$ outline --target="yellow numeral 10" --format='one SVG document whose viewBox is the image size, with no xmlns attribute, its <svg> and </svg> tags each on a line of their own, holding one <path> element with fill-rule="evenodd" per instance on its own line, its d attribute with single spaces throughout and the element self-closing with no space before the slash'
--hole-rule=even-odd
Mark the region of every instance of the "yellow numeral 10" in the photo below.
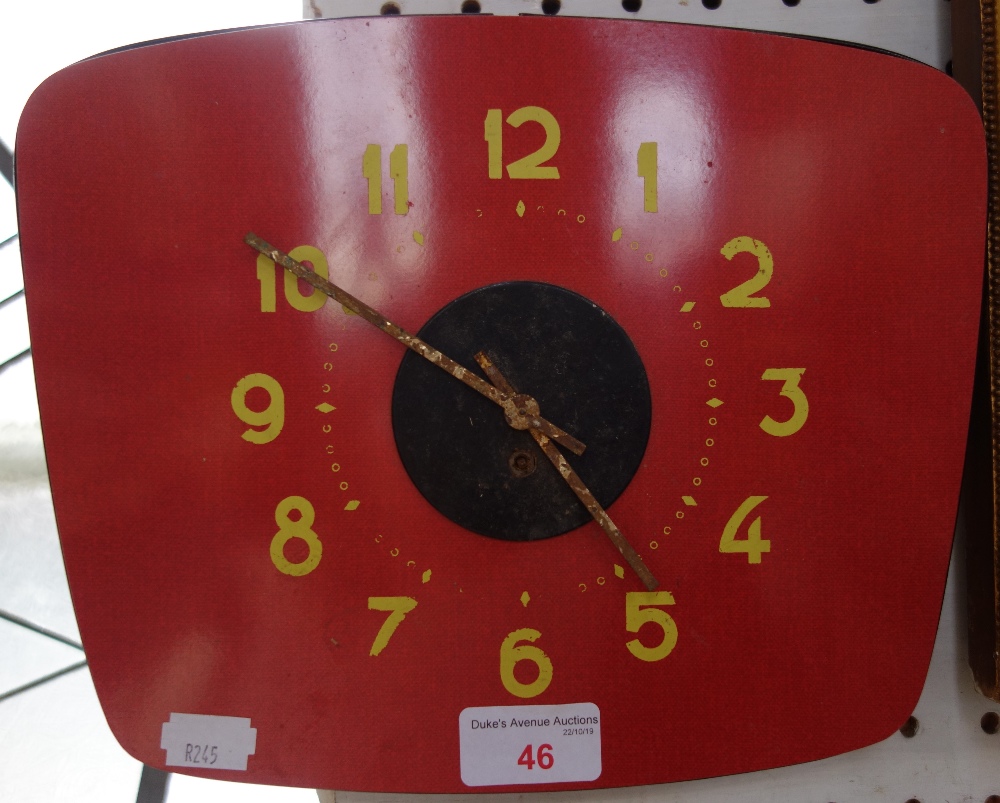
<svg viewBox="0 0 1000 803">
<path fill-rule="evenodd" d="M 389 162 L 389 175 L 393 182 L 394 212 L 398 215 L 406 215 L 409 207 L 408 188 L 408 149 L 406 144 L 397 144 L 390 153 Z M 376 144 L 368 144 L 362 159 L 362 174 L 368 181 L 368 209 L 370 215 L 382 214 L 382 185 L 381 146 Z"/>
<path fill-rule="evenodd" d="M 290 306 L 300 311 L 311 312 L 320 309 L 326 301 L 327 295 L 314 289 L 308 294 L 304 295 L 300 292 L 299 280 L 294 274 L 282 269 L 284 277 L 284 294 Z M 261 285 L 260 308 L 262 312 L 276 312 L 276 266 L 273 260 L 261 253 L 257 258 L 257 277 Z M 323 253 L 317 248 L 307 245 L 302 245 L 291 250 L 288 255 L 297 261 L 311 264 L 314 271 L 324 279 L 329 279 L 329 270 L 327 261 Z"/>
</svg>

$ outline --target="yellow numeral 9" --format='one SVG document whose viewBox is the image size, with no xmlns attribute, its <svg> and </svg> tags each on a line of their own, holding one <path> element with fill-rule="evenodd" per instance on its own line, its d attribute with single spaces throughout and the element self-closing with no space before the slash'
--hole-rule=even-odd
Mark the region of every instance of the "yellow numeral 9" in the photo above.
<svg viewBox="0 0 1000 803">
<path fill-rule="evenodd" d="M 279 435 L 283 427 L 285 410 L 283 388 L 273 377 L 262 373 L 254 373 L 246 376 L 238 381 L 231 394 L 231 406 L 237 417 L 252 428 L 242 433 L 242 438 L 254 444 L 262 444 L 271 442 Z M 247 393 L 254 388 L 260 388 L 267 392 L 269 401 L 266 407 L 259 411 L 251 410 L 246 403 Z M 254 429 L 254 427 L 264 427 L 264 429 Z"/>
</svg>

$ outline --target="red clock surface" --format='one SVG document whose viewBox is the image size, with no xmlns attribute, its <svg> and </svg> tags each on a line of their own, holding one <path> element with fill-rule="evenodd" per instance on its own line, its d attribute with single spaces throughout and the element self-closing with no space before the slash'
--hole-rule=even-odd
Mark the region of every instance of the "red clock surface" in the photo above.
<svg viewBox="0 0 1000 803">
<path fill-rule="evenodd" d="M 235 780 L 344 789 L 438 792 L 591 788 L 669 782 L 813 760 L 885 739 L 912 713 L 928 665 L 946 577 L 966 432 L 982 277 L 985 183 L 983 135 L 973 104 L 949 78 L 921 64 L 832 44 L 732 30 L 606 20 L 523 18 L 382 18 L 297 24 L 165 42 L 90 59 L 54 76 L 30 99 L 17 136 L 17 183 L 24 268 L 43 433 L 67 572 L 95 683 L 110 726 L 127 751 L 151 766 Z M 245 245 L 253 231 L 479 375 L 480 350 L 554 422 L 588 446 L 582 455 L 562 452 L 658 581 L 649 591 L 549 465 L 529 432 L 506 427 L 503 411 Z"/>
</svg>

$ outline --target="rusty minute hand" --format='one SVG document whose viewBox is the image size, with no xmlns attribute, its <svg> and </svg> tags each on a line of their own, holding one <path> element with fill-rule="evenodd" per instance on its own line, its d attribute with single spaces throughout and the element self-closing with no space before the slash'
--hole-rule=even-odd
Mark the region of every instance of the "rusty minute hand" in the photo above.
<svg viewBox="0 0 1000 803">
<path fill-rule="evenodd" d="M 632 546 L 627 541 L 604 509 L 558 450 L 546 435 L 536 429 L 532 429 L 531 433 L 538 445 L 584 506 L 608 536 L 624 559 L 635 572 L 649 591 L 655 590 L 659 584 Z M 505 393 L 512 394 L 517 393 L 499 370 L 483 352 L 478 352 L 475 358 L 492 383 Z"/>
<path fill-rule="evenodd" d="M 380 313 L 275 248 L 251 232 L 243 238 L 246 243 L 315 288 L 338 302 L 418 354 L 501 407 L 510 426 L 519 430 L 529 429 L 542 434 L 578 455 L 584 453 L 585 445 L 541 416 L 537 402 L 528 395 L 504 392 L 463 367 L 417 337 L 397 326 Z"/>
</svg>

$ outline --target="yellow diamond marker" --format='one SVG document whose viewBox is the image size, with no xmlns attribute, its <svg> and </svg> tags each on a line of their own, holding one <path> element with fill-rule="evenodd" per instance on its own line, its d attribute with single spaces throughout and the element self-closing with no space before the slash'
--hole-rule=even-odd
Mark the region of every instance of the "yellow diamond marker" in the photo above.
<svg viewBox="0 0 1000 803">
<path fill-rule="evenodd" d="M 622 227 L 618 227 L 612 234 L 611 238 L 612 242 L 616 242 L 620 240 L 622 236 L 623 232 Z"/>
<path fill-rule="evenodd" d="M 415 242 L 419 245 L 424 245 L 424 235 L 419 231 L 415 230 L 413 233 L 413 238 Z"/>
<path fill-rule="evenodd" d="M 360 500 L 352 500 L 347 503 L 344 510 L 348 511 L 352 511 L 357 509 L 361 505 Z"/>
<path fill-rule="evenodd" d="M 697 506 L 697 504 L 693 497 L 689 496 L 682 496 L 682 500 L 686 506 Z"/>
<path fill-rule="evenodd" d="M 527 591 L 526 591 L 521 594 L 520 600 L 523 606 L 526 608 L 530 600 L 530 596 Z"/>
<path fill-rule="evenodd" d="M 337 409 L 328 403 L 324 402 L 323 404 L 317 405 L 315 409 L 319 410 L 321 412 L 328 413 Z"/>
<path fill-rule="evenodd" d="M 725 403 L 717 398 L 712 398 L 706 402 L 707 405 L 716 408 Z"/>
<path fill-rule="evenodd" d="M 624 570 L 622 566 L 615 564 L 614 567 L 614 572 L 616 576 L 620 579 L 624 579 Z"/>
<path fill-rule="evenodd" d="M 358 315 L 354 311 L 350 309 L 346 306 L 342 305 L 342 309 L 345 314 L 350 315 Z"/>
<path fill-rule="evenodd" d="M 431 572 L 430 568 L 423 573 L 422 578 L 422 582 L 426 584 L 430 580 L 432 572 Z"/>
<path fill-rule="evenodd" d="M 523 217 L 526 208 L 523 201 L 519 201 L 516 207 L 516 211 L 519 217 Z"/>
<path fill-rule="evenodd" d="M 680 311 L 686 313 L 691 311 L 694 309 L 696 302 L 688 301 L 683 304 Z"/>
</svg>

